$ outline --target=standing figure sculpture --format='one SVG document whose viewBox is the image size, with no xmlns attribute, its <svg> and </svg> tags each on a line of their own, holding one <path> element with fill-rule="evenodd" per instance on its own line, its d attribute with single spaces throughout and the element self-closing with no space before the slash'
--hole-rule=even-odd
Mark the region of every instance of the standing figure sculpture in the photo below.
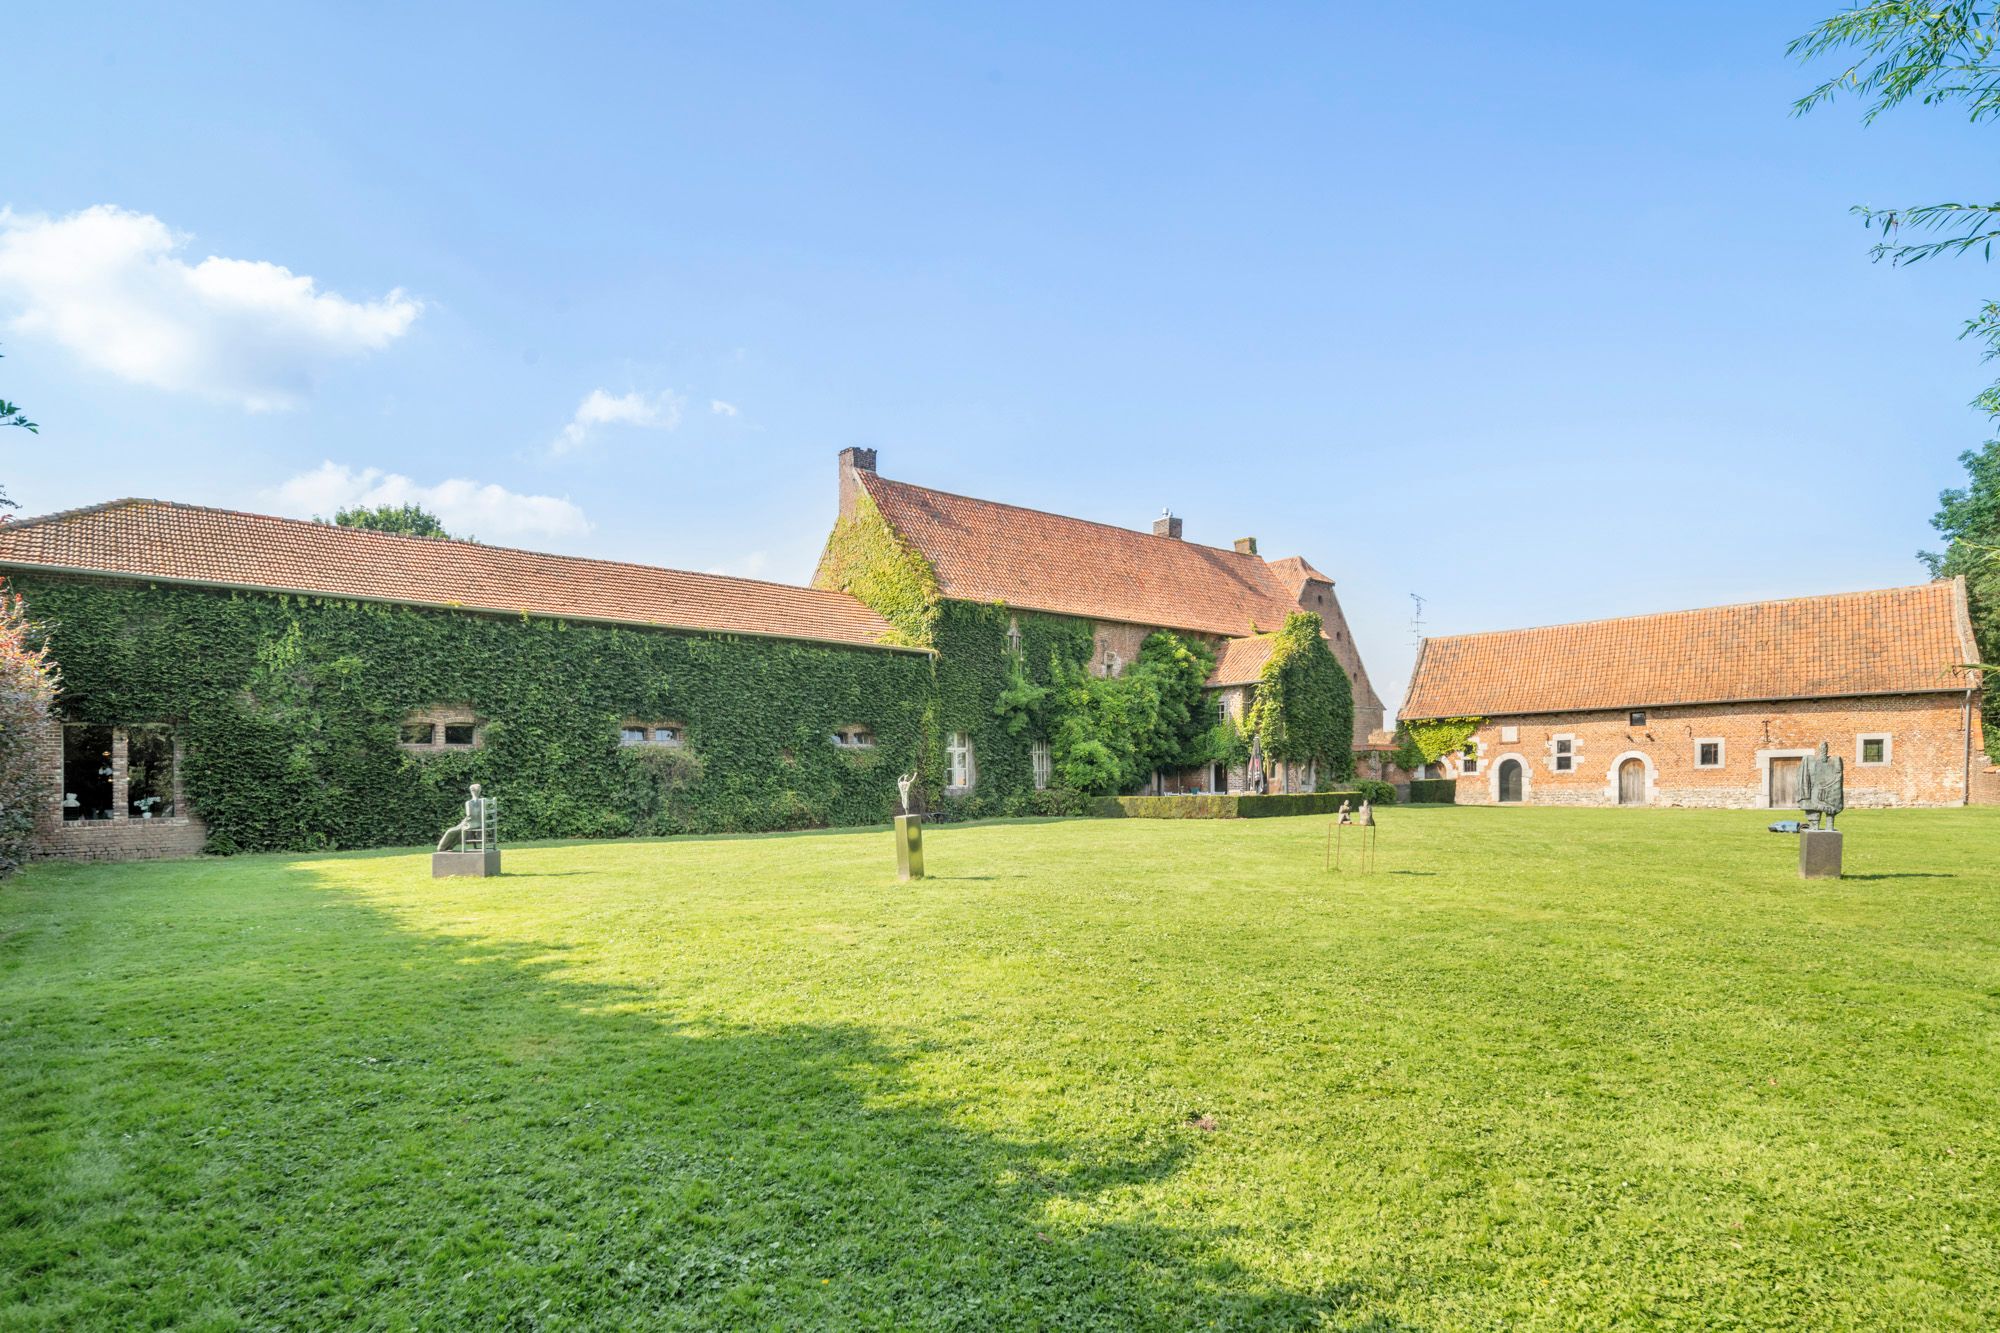
<svg viewBox="0 0 2000 1333">
<path fill-rule="evenodd" d="M 907 815 L 910 811 L 910 792 L 917 775 L 915 770 L 908 774 L 900 776 L 897 780 L 902 812 Z"/>
<path fill-rule="evenodd" d="M 1823 741 L 1816 755 L 1808 755 L 1801 761 L 1799 773 L 1800 810 L 1813 818 L 1812 828 L 1833 829 L 1836 816 L 1844 810 L 1844 760 L 1830 755 L 1828 745 Z"/>
</svg>

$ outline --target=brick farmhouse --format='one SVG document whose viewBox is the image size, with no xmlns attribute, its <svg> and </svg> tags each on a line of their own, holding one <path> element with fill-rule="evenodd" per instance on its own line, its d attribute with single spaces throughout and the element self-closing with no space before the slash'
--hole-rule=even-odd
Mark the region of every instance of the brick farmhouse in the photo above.
<svg viewBox="0 0 2000 1333">
<path fill-rule="evenodd" d="M 1847 801 L 1854 806 L 1939 806 L 1980 800 L 1985 772 L 1977 698 L 1976 655 L 1962 579 L 1920 585 L 1424 640 L 1400 716 L 1406 721 L 1478 719 L 1464 752 L 1443 757 L 1425 776 L 1454 779 L 1458 803 L 1792 808 L 1799 760 L 1823 742 L 1846 762 Z"/>
<path fill-rule="evenodd" d="M 1273 632 L 1301 610 L 1320 615 L 1327 646 L 1348 676 L 1353 695 L 1355 734 L 1364 750 L 1372 737 L 1380 746 L 1384 705 L 1373 687 L 1329 578 L 1299 556 L 1265 561 L 1254 537 L 1238 538 L 1229 549 L 1184 540 L 1182 518 L 1165 513 L 1144 532 L 924 488 L 879 475 L 876 450 L 850 448 L 839 454 L 840 519 L 852 523 L 865 497 L 891 529 L 930 565 L 944 599 L 962 603 L 990 603 L 1088 621 L 1094 644 L 1091 670 L 1114 676 L 1134 662 L 1147 635 L 1164 629 L 1202 640 L 1218 657 L 1208 685 L 1225 715 L 1242 721 L 1273 646 Z M 1320 775 L 1297 764 L 1272 764 L 1267 774 L 1254 751 L 1250 762 L 1224 771 L 1155 774 L 1152 790 L 1167 792 L 1195 790 L 1245 792 L 1262 776 L 1266 790 L 1281 793 L 1314 791 Z"/>
<path fill-rule="evenodd" d="M 612 789 L 552 802 L 547 790 L 565 780 L 566 756 L 632 747 L 707 753 L 706 782 L 730 795 L 736 813 L 696 827 L 794 827 L 888 817 L 896 772 L 910 766 L 941 774 L 941 793 L 998 813 L 1050 783 L 1049 739 L 1001 730 L 991 696 L 952 685 L 967 674 L 950 654 L 902 642 L 886 616 L 842 587 L 801 587 L 448 540 L 424 539 L 147 499 L 129 499 L 0 525 L 0 573 L 50 628 L 65 684 L 61 715 L 42 744 L 52 795 L 36 819 L 44 853 L 89 858 L 182 855 L 212 847 L 351 846 L 387 838 L 355 802 L 413 816 L 404 838 L 447 818 L 466 778 L 483 779 L 512 811 L 538 809 L 541 837 L 598 833 Z M 991 660 L 1006 652 L 1006 616 L 1087 631 L 1093 671 L 1119 674 L 1154 628 L 1200 637 L 1219 654 L 1210 689 L 1237 718 L 1247 711 L 1274 630 L 1303 608 L 1323 617 L 1328 647 L 1352 679 L 1358 736 L 1377 735 L 1382 711 L 1327 577 L 1299 558 L 1266 563 L 1248 537 L 1226 549 L 1183 541 L 1178 517 L 1142 532 L 934 491 L 878 476 L 872 449 L 839 454 L 840 514 L 850 520 L 864 495 L 900 540 L 930 563 L 942 599 L 1002 619 L 978 652 Z M 481 661 L 362 663 L 397 711 L 359 714 L 332 692 L 314 707 L 347 708 L 352 752 L 334 758 L 372 776 L 368 792 L 345 787 L 310 734 L 290 736 L 270 777 L 269 804 L 345 790 L 323 813 L 282 820 L 284 834 L 203 805 L 202 779 L 260 761 L 252 743 L 298 721 L 263 696 L 259 665 L 294 650 L 327 652 L 345 608 L 372 609 L 419 636 L 443 622 L 483 624 Z M 645 638 L 658 666 L 646 679 L 578 679 L 561 716 L 510 729 L 524 692 L 504 678 L 535 625 Z M 185 653 L 205 610 L 255 603 L 262 642 L 193 643 L 204 662 L 175 661 L 137 703 L 127 688 L 134 662 Z M 787 700 L 784 733 L 746 751 L 739 719 L 756 702 L 717 683 L 715 663 L 727 661 L 747 684 L 806 690 Z M 1155 790 L 1244 789 L 1262 770 L 1157 774 Z M 1277 764 L 1271 790 L 1312 791 L 1318 774 Z M 344 670 L 337 655 L 299 672 Z"/>
</svg>

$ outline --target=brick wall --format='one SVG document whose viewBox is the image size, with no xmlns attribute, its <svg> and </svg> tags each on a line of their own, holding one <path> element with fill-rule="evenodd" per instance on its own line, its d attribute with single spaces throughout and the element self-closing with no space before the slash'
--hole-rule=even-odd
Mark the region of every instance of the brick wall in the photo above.
<svg viewBox="0 0 2000 1333">
<path fill-rule="evenodd" d="M 65 782 L 62 728 L 58 722 L 46 727 L 40 746 L 50 794 L 37 814 L 36 850 L 39 855 L 82 860 L 119 860 L 190 856 L 200 852 L 206 840 L 206 828 L 187 806 L 181 776 L 183 755 L 177 734 L 174 743 L 174 816 L 161 818 L 133 818 L 129 809 L 129 776 L 127 732 L 113 728 L 111 754 L 112 780 L 112 818 L 108 820 L 65 820 L 64 815 Z"/>
<path fill-rule="evenodd" d="M 1768 771 L 1771 758 L 1805 754 L 1824 740 L 1845 763 L 1846 801 L 1852 807 L 1958 805 L 1966 800 L 1964 694 L 1937 694 L 1757 704 L 1648 709 L 1644 726 L 1632 726 L 1626 711 L 1488 718 L 1474 737 L 1479 753 L 1476 772 L 1467 774 L 1461 761 L 1449 761 L 1460 805 L 1496 802 L 1502 760 L 1512 755 L 1524 765 L 1523 800 L 1530 805 L 1617 805 L 1618 770 L 1626 759 L 1638 759 L 1645 775 L 1644 804 L 1754 809 L 1768 807 Z M 1858 738 L 1864 735 L 1888 736 L 1888 763 L 1860 764 Z M 1715 767 L 1696 766 L 1696 744 L 1704 740 L 1722 741 L 1722 763 Z M 1574 754 L 1571 772 L 1556 770 L 1556 738 L 1571 737 Z M 1984 767 L 1975 750 L 1975 776 Z"/>
<path fill-rule="evenodd" d="M 1347 674 L 1352 688 L 1354 711 L 1354 728 L 1357 738 L 1364 738 L 1372 731 L 1382 728 L 1385 722 L 1385 709 L 1381 699 L 1373 687 L 1331 584 L 1315 579 L 1307 579 L 1298 598 L 1302 608 L 1321 615 L 1331 652 Z"/>
</svg>

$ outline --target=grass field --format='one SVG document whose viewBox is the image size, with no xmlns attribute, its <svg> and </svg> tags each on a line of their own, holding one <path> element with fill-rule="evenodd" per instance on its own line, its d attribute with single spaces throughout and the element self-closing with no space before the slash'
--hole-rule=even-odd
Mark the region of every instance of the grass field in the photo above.
<svg viewBox="0 0 2000 1333">
<path fill-rule="evenodd" d="M 1867 1328 L 1995 1328 L 2000 1313 L 2000 811 L 1850 813 L 1846 881 L 1800 882 L 1793 839 L 1763 833 L 1758 813 L 1440 809 L 1384 811 L 1376 876 L 1322 873 L 1323 819 L 1016 823 L 932 829 L 928 882 L 896 886 L 887 831 L 514 848 L 502 879 L 431 882 L 421 853 L 93 867 L 45 864 L 0 888 L 0 1329 L 311 1327 Z"/>
</svg>

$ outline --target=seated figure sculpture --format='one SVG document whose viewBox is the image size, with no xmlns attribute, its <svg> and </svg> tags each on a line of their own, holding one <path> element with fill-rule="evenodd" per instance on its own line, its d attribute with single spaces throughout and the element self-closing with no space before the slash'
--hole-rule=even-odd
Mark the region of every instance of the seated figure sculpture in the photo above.
<svg viewBox="0 0 2000 1333">
<path fill-rule="evenodd" d="M 481 784 L 475 783 L 470 785 L 470 798 L 465 803 L 465 814 L 461 820 L 444 831 L 435 850 L 440 852 L 463 849 L 468 832 L 482 832 L 485 825 L 485 802 L 481 795 Z"/>
</svg>

